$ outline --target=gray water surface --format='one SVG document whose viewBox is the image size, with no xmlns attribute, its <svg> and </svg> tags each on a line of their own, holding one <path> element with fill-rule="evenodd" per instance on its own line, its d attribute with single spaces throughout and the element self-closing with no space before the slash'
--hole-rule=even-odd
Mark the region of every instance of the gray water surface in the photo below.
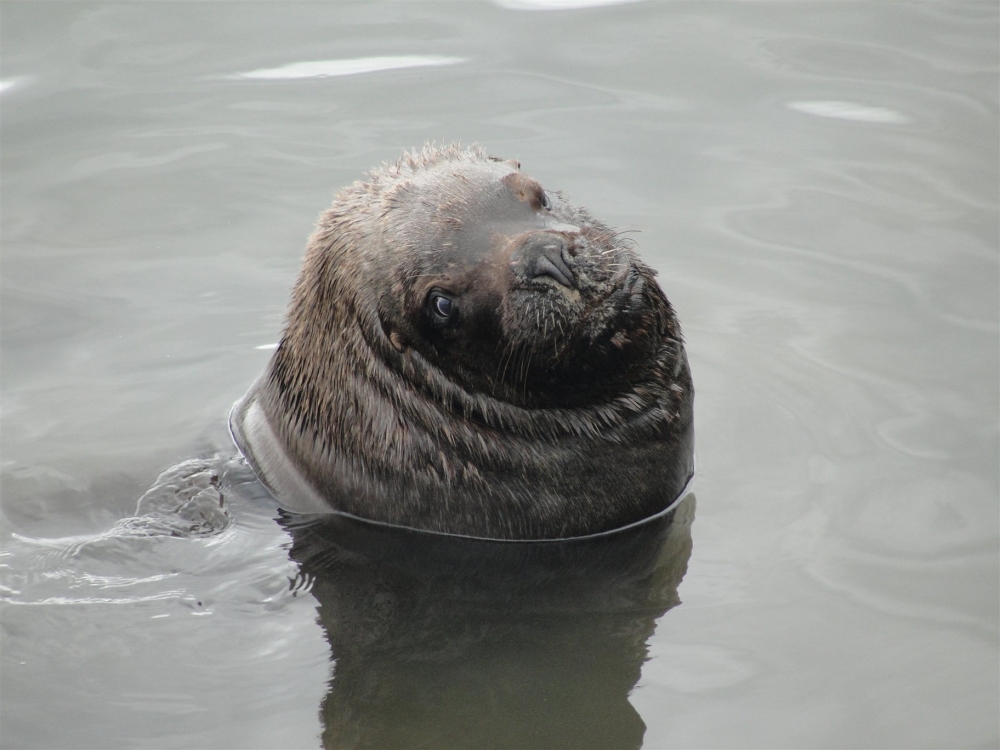
<svg viewBox="0 0 1000 750">
<path fill-rule="evenodd" d="M 486 741 L 501 746 L 729 747 L 997 747 L 1000 743 L 1000 501 L 1000 300 L 998 11 L 995 2 L 631 2 L 422 2 L 0 3 L 0 283 L 2 287 L 2 499 L 0 743 L 3 747 L 466 747 Z M 663 553 L 609 585 L 604 553 L 497 563 L 480 550 L 443 553 L 367 537 L 351 527 L 311 536 L 277 512 L 231 455 L 225 414 L 267 363 L 310 228 L 337 188 L 426 140 L 476 142 L 633 236 L 683 321 L 697 392 L 697 499 L 668 530 Z M 226 483 L 229 516 L 218 533 L 181 537 L 112 534 L 163 470 L 193 457 L 209 461 Z M 411 567 L 367 553 L 399 544 L 420 561 Z"/>
</svg>

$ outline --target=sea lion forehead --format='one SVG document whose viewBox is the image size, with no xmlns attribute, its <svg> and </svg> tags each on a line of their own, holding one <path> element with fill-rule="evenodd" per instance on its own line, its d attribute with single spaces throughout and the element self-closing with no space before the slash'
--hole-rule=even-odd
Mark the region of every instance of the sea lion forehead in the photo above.
<svg viewBox="0 0 1000 750">
<path fill-rule="evenodd" d="M 481 161 L 442 162 L 430 168 L 415 181 L 413 195 L 426 204 L 434 206 L 438 217 L 452 224 L 474 222 L 477 226 L 483 222 L 499 224 L 528 219 L 547 204 L 544 191 L 538 182 L 522 174 L 509 162 Z"/>
<path fill-rule="evenodd" d="M 494 242 L 497 236 L 510 237 L 529 231 L 543 229 L 546 224 L 544 212 L 549 203 L 538 181 L 512 170 L 498 178 L 491 176 L 471 184 L 459 200 L 442 207 L 445 220 L 449 228 L 459 235 L 464 244 L 470 244 L 483 251 Z"/>
<path fill-rule="evenodd" d="M 484 161 L 444 161 L 422 170 L 395 195 L 393 203 L 396 214 L 392 221 L 409 226 L 411 241 L 416 247 L 448 263 L 459 262 L 469 264 L 486 259 L 509 238 L 528 232 L 547 228 L 554 220 L 546 215 L 549 203 L 543 188 L 537 181 L 520 173 L 508 162 Z M 415 230 L 413 219 L 417 219 Z"/>
</svg>

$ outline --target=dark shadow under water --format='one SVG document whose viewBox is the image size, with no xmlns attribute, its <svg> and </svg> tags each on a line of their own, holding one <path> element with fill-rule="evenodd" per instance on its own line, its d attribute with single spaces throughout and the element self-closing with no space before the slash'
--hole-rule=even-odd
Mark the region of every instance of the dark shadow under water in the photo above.
<svg viewBox="0 0 1000 750">
<path fill-rule="evenodd" d="M 634 528 L 600 537 L 559 542 L 514 543 L 473 540 L 384 527 L 345 517 L 285 517 L 282 521 L 294 539 L 290 555 L 301 565 L 299 585 L 309 586 L 320 603 L 319 614 L 333 652 L 334 672 L 322 708 L 325 748 L 455 747 L 466 748 L 639 748 L 646 726 L 627 698 L 638 680 L 657 618 L 679 603 L 677 592 L 691 553 L 695 497 L 689 494 L 673 511 Z"/>
</svg>

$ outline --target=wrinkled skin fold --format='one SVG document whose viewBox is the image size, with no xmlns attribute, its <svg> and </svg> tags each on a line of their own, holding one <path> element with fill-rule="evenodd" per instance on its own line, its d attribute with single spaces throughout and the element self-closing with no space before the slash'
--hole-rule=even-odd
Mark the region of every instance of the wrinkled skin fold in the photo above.
<svg viewBox="0 0 1000 750">
<path fill-rule="evenodd" d="M 279 346 L 264 373 L 232 411 L 231 428 L 238 445 L 262 481 L 289 510 L 304 512 L 340 511 L 371 520 L 440 532 L 498 539 L 554 539 L 598 533 L 639 521 L 670 506 L 693 473 L 692 383 L 678 321 L 653 272 L 616 233 L 520 172 L 518 164 L 490 158 L 478 149 L 426 148 L 339 192 L 310 239 Z"/>
</svg>

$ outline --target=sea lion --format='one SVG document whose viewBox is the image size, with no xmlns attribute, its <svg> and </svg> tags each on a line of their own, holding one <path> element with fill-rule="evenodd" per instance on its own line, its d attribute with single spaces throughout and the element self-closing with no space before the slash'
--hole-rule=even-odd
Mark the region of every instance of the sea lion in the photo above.
<svg viewBox="0 0 1000 750">
<path fill-rule="evenodd" d="M 426 147 L 379 169 L 338 193 L 308 242 L 303 268 L 293 291 L 286 326 L 268 367 L 230 414 L 231 433 L 256 474 L 286 509 L 304 513 L 343 512 L 369 520 L 437 532 L 505 540 L 556 539 L 600 533 L 635 523 L 663 511 L 676 499 L 693 474 L 693 387 L 679 323 L 669 302 L 630 242 L 521 172 L 518 163 L 487 156 L 480 148 Z"/>
</svg>

